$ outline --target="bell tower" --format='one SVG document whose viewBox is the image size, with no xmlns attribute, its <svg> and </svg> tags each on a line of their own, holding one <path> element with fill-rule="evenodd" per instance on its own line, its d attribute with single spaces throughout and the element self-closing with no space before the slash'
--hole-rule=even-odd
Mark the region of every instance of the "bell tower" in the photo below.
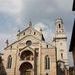
<svg viewBox="0 0 75 75">
<path fill-rule="evenodd" d="M 67 48 L 67 37 L 65 33 L 63 20 L 61 19 L 63 18 L 59 17 L 56 19 L 55 25 L 56 29 L 55 30 L 55 37 L 54 38 L 55 46 L 57 50 L 57 61 L 63 61 L 67 67 L 68 64 L 68 60 L 67 53 L 68 53 Z"/>
<path fill-rule="evenodd" d="M 56 26 L 56 34 L 59 34 L 64 33 L 63 22 L 63 21 L 59 16 L 56 20 L 55 24 Z"/>
</svg>

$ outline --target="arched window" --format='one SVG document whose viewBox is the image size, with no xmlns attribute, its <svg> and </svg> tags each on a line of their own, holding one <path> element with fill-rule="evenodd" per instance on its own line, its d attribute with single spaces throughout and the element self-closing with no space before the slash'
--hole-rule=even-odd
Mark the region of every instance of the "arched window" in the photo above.
<svg viewBox="0 0 75 75">
<path fill-rule="evenodd" d="M 10 54 L 8 57 L 7 66 L 7 68 L 11 68 L 12 62 L 12 58 Z"/>
<path fill-rule="evenodd" d="M 34 36 L 36 33 L 37 32 L 34 32 Z"/>
<path fill-rule="evenodd" d="M 30 50 L 26 50 L 22 52 L 20 56 L 21 60 L 29 60 L 33 61 L 34 57 L 33 56 L 33 52 L 30 51 Z"/>
<path fill-rule="evenodd" d="M 63 60 L 63 53 L 61 53 L 61 57 Z"/>
<path fill-rule="evenodd" d="M 46 56 L 45 57 L 45 69 L 50 69 L 50 59 L 48 55 Z"/>
<path fill-rule="evenodd" d="M 61 25 L 59 23 L 59 28 L 61 28 Z"/>
</svg>

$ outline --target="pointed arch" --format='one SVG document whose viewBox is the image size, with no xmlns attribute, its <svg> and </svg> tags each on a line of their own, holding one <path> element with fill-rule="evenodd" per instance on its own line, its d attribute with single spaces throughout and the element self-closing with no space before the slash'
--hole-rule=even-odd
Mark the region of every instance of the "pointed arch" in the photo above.
<svg viewBox="0 0 75 75">
<path fill-rule="evenodd" d="M 48 55 L 46 55 L 45 58 L 45 69 L 50 69 L 50 59 Z"/>
<path fill-rule="evenodd" d="M 12 65 L 12 59 L 11 55 L 9 55 L 7 61 L 7 68 L 10 69 Z"/>
<path fill-rule="evenodd" d="M 29 50 L 26 50 L 22 52 L 20 56 L 21 60 L 33 60 L 33 52 Z"/>
</svg>

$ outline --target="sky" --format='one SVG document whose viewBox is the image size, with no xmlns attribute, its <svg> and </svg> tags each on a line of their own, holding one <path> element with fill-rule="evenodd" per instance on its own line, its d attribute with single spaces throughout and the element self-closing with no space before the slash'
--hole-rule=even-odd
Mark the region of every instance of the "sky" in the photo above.
<svg viewBox="0 0 75 75">
<path fill-rule="evenodd" d="M 42 28 L 44 36 L 46 40 L 46 41 L 50 41 L 52 38 L 55 28 L 55 21 L 58 16 L 59 16 L 63 19 L 65 31 L 67 35 L 68 39 L 68 48 L 69 50 L 69 45 L 71 37 L 72 30 L 74 19 L 74 11 L 73 13 L 72 8 L 73 0 L 0 0 L 0 51 L 2 51 L 6 44 L 5 43 L 5 42 L 8 38 L 10 43 L 11 42 L 14 40 L 15 40 L 17 32 L 19 29 L 22 30 L 26 28 L 27 26 L 28 28 L 29 21 L 32 21 L 33 27 L 35 27 L 38 31 L 40 27 L 41 28 Z M 72 62 L 72 60 L 69 60 L 70 65 L 74 64 Z M 72 58 L 71 52 L 70 54 L 69 52 L 69 57 Z"/>
</svg>

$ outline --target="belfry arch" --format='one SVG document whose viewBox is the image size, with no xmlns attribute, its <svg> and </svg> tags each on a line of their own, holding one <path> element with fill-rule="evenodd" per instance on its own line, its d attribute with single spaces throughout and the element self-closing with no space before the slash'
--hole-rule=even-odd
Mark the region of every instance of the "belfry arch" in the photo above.
<svg viewBox="0 0 75 75">
<path fill-rule="evenodd" d="M 22 59 L 20 60 L 28 60 L 32 61 L 33 59 L 33 52 L 29 50 L 24 50 L 26 51 L 21 52 L 20 58 Z"/>
</svg>

